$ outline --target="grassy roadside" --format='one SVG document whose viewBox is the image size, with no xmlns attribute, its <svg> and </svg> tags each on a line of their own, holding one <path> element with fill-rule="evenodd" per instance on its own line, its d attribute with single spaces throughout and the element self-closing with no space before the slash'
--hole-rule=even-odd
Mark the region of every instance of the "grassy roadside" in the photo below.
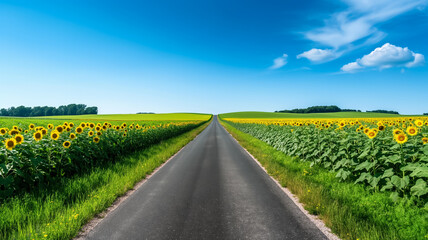
<svg viewBox="0 0 428 240">
<path fill-rule="evenodd" d="M 61 179 L 56 188 L 43 192 L 28 194 L 22 197 L 10 199 L 0 206 L 0 239 L 69 239 L 75 236 L 83 225 L 112 204 L 116 198 L 122 195 L 132 188 L 138 182 L 155 169 L 197 136 L 209 123 L 208 122 L 184 134 L 164 141 L 141 151 L 125 157 L 120 161 L 97 168 L 87 174 L 68 179 Z"/>
<path fill-rule="evenodd" d="M 246 149 L 265 167 L 269 174 L 279 181 L 282 185 L 298 196 L 300 201 L 310 213 L 318 215 L 337 235 L 344 239 L 428 239 L 428 211 L 417 207 L 412 204 L 404 202 L 394 204 L 386 193 L 374 193 L 367 190 L 362 186 L 344 182 L 339 182 L 334 173 L 318 167 L 310 167 L 308 163 L 297 161 L 272 147 L 266 143 L 236 129 L 224 121 L 219 121 L 240 143 Z"/>
</svg>

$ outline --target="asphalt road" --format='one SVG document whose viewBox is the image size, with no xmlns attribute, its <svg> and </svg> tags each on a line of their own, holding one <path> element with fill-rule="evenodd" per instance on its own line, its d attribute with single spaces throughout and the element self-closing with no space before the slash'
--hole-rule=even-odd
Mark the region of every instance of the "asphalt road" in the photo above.
<svg viewBox="0 0 428 240">
<path fill-rule="evenodd" d="M 109 214 L 87 235 L 87 239 L 207 239 L 326 239 L 325 235 L 304 215 L 292 201 L 254 161 L 236 141 L 228 134 L 215 117 L 212 123 L 194 140 L 187 145 L 183 150 L 167 163 L 163 167 L 117 208 Z"/>
</svg>

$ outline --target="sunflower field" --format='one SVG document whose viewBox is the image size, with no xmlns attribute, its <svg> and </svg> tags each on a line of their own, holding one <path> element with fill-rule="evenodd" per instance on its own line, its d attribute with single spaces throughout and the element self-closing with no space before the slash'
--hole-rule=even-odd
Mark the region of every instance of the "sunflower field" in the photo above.
<svg viewBox="0 0 428 240">
<path fill-rule="evenodd" d="M 146 122 L 141 123 L 117 122 L 112 123 L 108 122 L 64 122 L 54 121 L 55 125 L 51 123 L 41 126 L 33 123 L 25 124 L 26 120 L 17 125 L 9 126 L 0 126 L 0 200 L 8 198 L 22 192 L 27 192 L 34 188 L 40 188 L 60 177 L 69 177 L 76 174 L 87 171 L 108 161 L 119 161 L 121 155 L 145 148 L 161 141 L 178 135 L 201 125 L 206 121 Z"/>
<path fill-rule="evenodd" d="M 383 118 L 349 119 L 249 119 L 227 118 L 223 119 L 237 129 L 261 140 L 299 161 L 308 161 L 312 165 L 317 165 L 335 172 L 337 178 L 343 181 L 351 181 L 357 184 L 364 184 L 374 191 L 387 192 L 394 202 L 404 198 L 414 200 L 418 205 L 428 207 L 428 118 L 424 117 L 416 118 Z M 311 174 L 310 168 L 301 174 Z"/>
</svg>

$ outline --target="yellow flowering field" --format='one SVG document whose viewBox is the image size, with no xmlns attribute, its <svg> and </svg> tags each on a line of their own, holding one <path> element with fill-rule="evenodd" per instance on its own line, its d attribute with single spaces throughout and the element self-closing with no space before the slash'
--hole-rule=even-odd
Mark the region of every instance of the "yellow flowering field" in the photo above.
<svg viewBox="0 0 428 240">
<path fill-rule="evenodd" d="M 33 120 L 37 123 L 28 123 L 32 119 L 19 120 L 16 125 L 8 126 L 10 121 L 3 121 L 4 126 L 0 125 L 0 200 L 10 197 L 20 192 L 28 191 L 36 187 L 41 187 L 59 177 L 68 177 L 88 170 L 107 161 L 116 161 L 123 154 L 142 149 L 149 146 L 192 129 L 204 122 L 200 120 L 190 121 L 170 121 L 121 122 L 117 121 L 109 122 L 65 122 L 57 120 L 46 124 L 46 120 Z"/>
<path fill-rule="evenodd" d="M 356 184 L 364 184 L 374 191 L 389 192 L 392 199 L 396 201 L 402 198 L 409 198 L 422 205 L 427 204 L 428 194 L 428 117 L 409 117 L 395 118 L 352 118 L 308 119 L 267 119 L 245 118 L 227 118 L 223 119 L 238 129 L 255 137 L 271 145 L 281 151 L 302 161 L 307 161 L 314 165 L 318 165 L 335 172 L 337 177 L 342 181 L 352 181 Z M 301 174 L 309 174 L 309 170 Z"/>
</svg>

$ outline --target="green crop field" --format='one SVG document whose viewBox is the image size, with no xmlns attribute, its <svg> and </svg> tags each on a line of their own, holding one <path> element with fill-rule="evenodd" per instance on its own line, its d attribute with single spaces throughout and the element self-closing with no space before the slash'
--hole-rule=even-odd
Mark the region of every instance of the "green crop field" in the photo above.
<svg viewBox="0 0 428 240">
<path fill-rule="evenodd" d="M 381 118 L 400 117 L 404 117 L 408 115 L 401 115 L 381 113 L 354 112 L 347 112 L 325 113 L 286 113 L 264 112 L 255 112 L 249 111 L 251 112 L 235 112 L 219 114 L 221 118 L 291 118 L 295 119 L 306 118 Z"/>
<path fill-rule="evenodd" d="M 187 113 L 164 113 L 162 114 L 119 114 L 97 115 L 77 115 L 69 116 L 71 115 L 57 116 L 48 116 L 43 118 L 49 119 L 80 120 L 107 120 L 128 121 L 138 121 L 142 120 L 149 121 L 165 121 L 165 120 L 169 121 L 173 120 L 177 121 L 192 120 L 208 120 L 212 114 Z M 37 117 L 39 119 L 43 117 Z"/>
<path fill-rule="evenodd" d="M 172 114 L 154 114 L 55 116 L 47 118 L 0 117 L 0 223 L 0 239 L 66 239 L 74 236 L 81 226 L 96 214 L 110 205 L 114 199 L 158 166 L 170 156 L 176 152 L 186 143 L 195 137 L 195 133 L 203 130 L 212 116 L 208 114 L 176 113 Z M 136 152 L 142 156 L 135 157 Z M 84 185 L 93 184 L 89 188 Z"/>
</svg>

